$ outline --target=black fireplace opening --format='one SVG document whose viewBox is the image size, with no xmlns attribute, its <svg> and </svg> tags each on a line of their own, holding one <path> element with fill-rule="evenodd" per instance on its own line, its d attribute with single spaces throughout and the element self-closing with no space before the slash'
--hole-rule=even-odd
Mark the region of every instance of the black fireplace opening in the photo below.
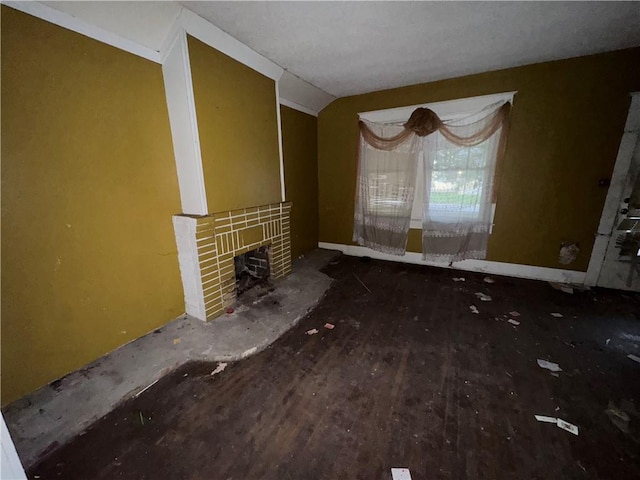
<svg viewBox="0 0 640 480">
<path fill-rule="evenodd" d="M 270 273 L 269 260 L 269 246 L 264 246 L 248 252 L 234 257 L 236 284 L 236 295 L 238 296 L 257 285 L 267 281 Z"/>
</svg>

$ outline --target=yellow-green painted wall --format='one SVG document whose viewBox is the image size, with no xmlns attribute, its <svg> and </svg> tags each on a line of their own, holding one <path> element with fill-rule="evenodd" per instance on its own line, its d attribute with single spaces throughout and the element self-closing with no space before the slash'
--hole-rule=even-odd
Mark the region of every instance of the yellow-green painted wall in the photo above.
<svg viewBox="0 0 640 480">
<path fill-rule="evenodd" d="M 303 254 L 318 247 L 318 187 L 317 164 L 317 118 L 285 106 L 281 106 L 281 117 L 286 198 L 293 203 L 291 215 L 291 224 L 292 258 L 297 258 Z"/>
<path fill-rule="evenodd" d="M 210 213 L 268 204 L 281 201 L 280 170 L 275 84 L 273 80 L 238 62 L 192 37 L 188 37 L 189 53 L 208 207 Z"/>
<path fill-rule="evenodd" d="M 515 98 L 493 233 L 490 238 L 488 260 L 586 271 L 607 190 L 598 186 L 598 179 L 611 176 L 630 101 L 629 92 L 640 90 L 640 48 L 526 66 L 338 99 L 321 112 L 318 120 L 320 241 L 352 245 L 353 206 L 357 160 L 357 113 L 367 111 L 518 90 Z M 576 262 L 566 267 L 557 262 L 560 243 L 567 241 L 578 241 L 581 249 Z M 420 230 L 411 230 L 408 245 L 410 251 L 421 251 Z"/>
<path fill-rule="evenodd" d="M 2 261 L 2 314 L 1 335 L 2 401 L 4 405 L 175 318 L 185 310 L 171 216 L 181 211 L 161 66 L 19 12 L 2 5 L 1 17 Z"/>
</svg>

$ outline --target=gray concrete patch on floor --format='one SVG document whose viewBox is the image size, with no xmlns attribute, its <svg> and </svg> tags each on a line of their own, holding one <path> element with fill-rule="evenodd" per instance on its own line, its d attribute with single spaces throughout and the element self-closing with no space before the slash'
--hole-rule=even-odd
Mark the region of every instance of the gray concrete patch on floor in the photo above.
<svg viewBox="0 0 640 480">
<path fill-rule="evenodd" d="M 301 320 L 320 300 L 330 287 L 331 279 L 318 270 L 339 256 L 339 252 L 318 249 L 294 262 L 292 272 L 289 276 L 252 289 L 239 298 L 233 313 L 224 315 L 209 322 L 203 322 L 185 315 L 152 332 L 129 343 L 85 366 L 7 406 L 2 410 L 23 465 L 28 468 L 84 430 L 121 403 L 180 366 L 190 361 L 208 361 L 231 362 L 250 356 L 266 348 Z"/>
</svg>

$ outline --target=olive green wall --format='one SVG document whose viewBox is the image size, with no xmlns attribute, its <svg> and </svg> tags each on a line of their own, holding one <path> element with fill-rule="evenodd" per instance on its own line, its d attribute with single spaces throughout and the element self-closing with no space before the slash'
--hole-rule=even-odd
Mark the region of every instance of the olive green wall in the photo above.
<svg viewBox="0 0 640 480">
<path fill-rule="evenodd" d="M 317 118 L 285 106 L 281 106 L 281 117 L 286 196 L 287 201 L 292 201 L 291 224 L 292 258 L 297 258 L 303 254 L 318 247 L 318 187 L 317 164 Z"/>
<path fill-rule="evenodd" d="M 640 48 L 526 66 L 338 99 L 319 114 L 319 189 L 320 241 L 351 245 L 354 194 L 357 159 L 357 113 L 367 111 L 518 90 L 515 98 L 493 233 L 489 242 L 488 260 L 586 271 L 607 190 L 598 186 L 598 179 L 611 176 L 630 101 L 629 92 L 640 90 Z M 567 267 L 559 264 L 557 259 L 561 242 L 578 241 L 581 249 L 576 262 Z M 420 252 L 420 230 L 411 230 L 408 245 L 410 251 Z"/>
<path fill-rule="evenodd" d="M 185 310 L 171 216 L 181 209 L 162 77 L 161 66 L 4 6 L 1 14 L 2 260 L 2 323 L 1 327 L 2 405 L 12 401 L 175 318 Z"/>
<path fill-rule="evenodd" d="M 280 170 L 275 82 L 192 37 L 188 37 L 188 44 L 207 198 L 210 213 L 268 204 L 281 201 Z"/>
</svg>

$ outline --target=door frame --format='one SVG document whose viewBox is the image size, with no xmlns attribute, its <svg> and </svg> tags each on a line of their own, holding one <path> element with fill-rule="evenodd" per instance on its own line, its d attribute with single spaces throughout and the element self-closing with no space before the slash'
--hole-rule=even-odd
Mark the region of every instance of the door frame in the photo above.
<svg viewBox="0 0 640 480">
<path fill-rule="evenodd" d="M 631 100 L 623 135 L 621 139 L 611 180 L 597 232 L 588 267 L 585 277 L 584 284 L 590 286 L 596 286 L 612 234 L 614 224 L 622 197 L 627 175 L 630 167 L 634 151 L 640 135 L 640 92 L 634 92 L 630 94 Z"/>
</svg>

